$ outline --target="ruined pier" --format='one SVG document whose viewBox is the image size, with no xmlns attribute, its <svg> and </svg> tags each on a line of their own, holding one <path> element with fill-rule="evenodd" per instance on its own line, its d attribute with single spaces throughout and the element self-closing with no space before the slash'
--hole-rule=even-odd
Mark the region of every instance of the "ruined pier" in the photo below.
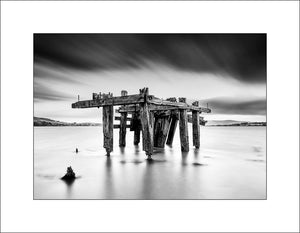
<svg viewBox="0 0 300 233">
<path fill-rule="evenodd" d="M 102 93 L 93 93 L 92 100 L 85 100 L 76 102 L 72 104 L 72 108 L 103 108 L 103 137 L 104 139 L 103 146 L 106 150 L 108 157 L 113 150 L 113 129 L 119 129 L 119 147 L 126 147 L 126 132 L 127 128 L 134 132 L 134 144 L 137 145 L 140 143 L 140 136 L 142 132 L 142 141 L 143 149 L 150 160 L 154 148 L 164 148 L 164 144 L 172 145 L 176 129 L 179 122 L 179 129 L 181 146 L 181 150 L 185 152 L 189 151 L 189 146 L 188 123 L 192 123 L 193 147 L 200 148 L 200 124 L 205 124 L 203 118 L 199 116 L 202 112 L 208 113 L 212 112 L 209 108 L 199 107 L 199 101 L 194 101 L 191 105 L 186 103 L 186 98 L 176 98 L 174 97 L 163 100 L 149 94 L 148 88 L 139 89 L 139 94 L 129 95 L 127 91 L 121 90 L 121 96 L 115 96 L 111 93 L 106 94 Z M 114 117 L 114 106 L 120 106 L 115 112 L 121 115 Z M 114 125 L 114 119 L 121 123 Z"/>
</svg>

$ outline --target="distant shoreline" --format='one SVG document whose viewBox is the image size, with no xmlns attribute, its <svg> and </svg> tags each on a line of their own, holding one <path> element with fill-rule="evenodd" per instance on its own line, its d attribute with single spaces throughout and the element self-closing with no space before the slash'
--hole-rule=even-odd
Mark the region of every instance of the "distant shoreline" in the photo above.
<svg viewBox="0 0 300 233">
<path fill-rule="evenodd" d="M 97 124 L 93 125 L 84 125 L 79 124 L 75 125 L 32 125 L 35 127 L 95 127 L 102 126 L 102 124 L 96 125 Z"/>
<path fill-rule="evenodd" d="M 58 121 L 47 118 L 34 117 L 34 126 L 39 127 L 49 127 L 47 126 L 54 127 L 71 126 L 99 126 L 103 125 L 99 123 L 91 123 L 87 122 L 81 123 L 74 122 L 70 123 L 66 122 Z"/>
<path fill-rule="evenodd" d="M 209 125 L 205 125 L 208 126 L 221 126 L 232 127 L 236 126 L 238 127 L 242 126 L 247 127 L 262 126 L 267 126 L 266 122 L 242 122 L 244 123 L 230 124 L 225 124 Z"/>
<path fill-rule="evenodd" d="M 34 126 L 39 127 L 50 127 L 77 126 L 102 126 L 102 124 L 100 123 L 94 123 L 86 122 L 82 123 L 72 122 L 73 123 L 59 121 L 50 119 L 48 118 L 34 117 Z M 242 121 L 244 122 L 228 120 L 223 120 L 225 121 L 215 121 L 207 122 L 209 123 L 204 126 L 213 127 L 247 127 L 262 126 L 266 126 L 267 122 L 250 122 Z"/>
<path fill-rule="evenodd" d="M 268 125 L 208 125 L 205 127 L 265 127 Z"/>
</svg>

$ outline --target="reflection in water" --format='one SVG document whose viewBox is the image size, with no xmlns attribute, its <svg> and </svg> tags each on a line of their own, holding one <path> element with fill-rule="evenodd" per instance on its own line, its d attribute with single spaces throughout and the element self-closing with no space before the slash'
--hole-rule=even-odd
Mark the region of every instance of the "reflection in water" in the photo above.
<svg viewBox="0 0 300 233">
<path fill-rule="evenodd" d="M 139 147 L 138 145 L 134 145 L 134 155 L 138 156 L 140 152 Z"/>
<path fill-rule="evenodd" d="M 125 148 L 123 147 L 119 147 L 120 151 L 120 155 L 124 156 L 125 155 L 124 151 L 125 153 Z"/>
<path fill-rule="evenodd" d="M 108 199 L 112 198 L 114 194 L 113 179 L 112 164 L 112 160 L 110 156 L 109 155 L 106 159 L 106 161 L 104 169 L 106 172 L 106 179 L 105 184 L 106 190 L 105 188 L 106 199 Z"/>
<path fill-rule="evenodd" d="M 196 162 L 192 163 L 193 166 L 207 166 L 209 164 L 204 164 Z"/>
<path fill-rule="evenodd" d="M 198 159 L 199 155 L 200 154 L 199 149 L 194 148 L 193 150 L 194 152 L 194 158 L 197 159 Z"/>
<path fill-rule="evenodd" d="M 61 179 L 66 185 L 67 189 L 66 190 L 66 195 L 68 199 L 71 199 L 72 197 L 72 188 L 73 184 L 75 181 L 75 179 Z"/>
<path fill-rule="evenodd" d="M 41 199 L 221 199 L 265 199 L 266 177 L 265 127 L 202 127 L 201 149 L 197 150 L 192 147 L 192 138 L 190 142 L 190 152 L 181 152 L 179 132 L 175 135 L 172 147 L 166 145 L 164 150 L 155 150 L 152 161 L 147 161 L 146 156 L 142 148 L 142 142 L 137 147 L 128 142 L 125 148 L 120 148 L 116 142 L 111 157 L 104 156 L 106 150 L 98 143 L 103 141 L 101 127 L 35 127 L 34 132 L 35 136 L 34 151 L 34 199 Z M 82 175 L 82 179 L 77 179 L 69 184 L 60 180 L 61 174 L 63 176 L 66 166 L 71 166 Z M 133 133 L 127 133 L 127 142 L 133 141 Z M 74 145 L 80 149 L 80 153 L 74 155 Z M 115 129 L 114 138 L 118 139 L 119 132 Z"/>
<path fill-rule="evenodd" d="M 151 199 L 153 198 L 153 194 L 155 194 L 155 189 L 154 191 L 155 184 L 153 178 L 153 168 L 154 160 L 147 160 L 145 170 L 143 174 L 142 184 L 142 195 L 143 199 Z"/>
<path fill-rule="evenodd" d="M 123 160 L 121 160 L 120 163 L 123 164 L 131 163 L 135 164 L 139 164 L 144 163 L 144 161 L 136 159 L 134 159 L 129 161 Z"/>
<path fill-rule="evenodd" d="M 186 166 L 187 164 L 187 160 L 189 152 L 181 152 L 181 156 L 182 160 L 181 162 L 182 166 Z"/>
</svg>

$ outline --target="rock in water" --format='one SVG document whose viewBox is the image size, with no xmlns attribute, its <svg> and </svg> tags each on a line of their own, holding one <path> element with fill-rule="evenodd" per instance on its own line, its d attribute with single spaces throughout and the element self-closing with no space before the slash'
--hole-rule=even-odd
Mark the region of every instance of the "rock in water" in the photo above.
<svg viewBox="0 0 300 233">
<path fill-rule="evenodd" d="M 67 180 L 74 180 L 76 177 L 74 172 L 71 166 L 69 167 L 67 167 L 67 173 L 60 179 Z"/>
</svg>

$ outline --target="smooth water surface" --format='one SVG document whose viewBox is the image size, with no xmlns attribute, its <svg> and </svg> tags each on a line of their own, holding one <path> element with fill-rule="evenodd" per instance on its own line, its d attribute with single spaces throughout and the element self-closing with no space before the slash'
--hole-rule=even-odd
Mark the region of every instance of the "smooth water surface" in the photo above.
<svg viewBox="0 0 300 233">
<path fill-rule="evenodd" d="M 102 146 L 103 142 L 102 127 L 34 127 L 34 199 L 41 199 L 266 199 L 266 127 L 201 127 L 201 147 L 197 150 L 192 145 L 192 132 L 191 125 L 189 125 L 190 145 L 190 150 L 187 154 L 180 151 L 180 143 L 178 129 L 177 129 L 172 148 L 166 145 L 165 149 L 156 150 L 151 162 L 147 161 L 141 143 L 138 147 L 133 145 L 133 132 L 127 131 L 126 140 L 127 144 L 125 148 L 118 148 L 119 130 L 114 129 L 114 150 L 109 158 L 105 156 L 105 150 Z M 60 179 L 65 173 L 68 166 L 72 167 L 78 178 L 69 185 Z M 75 153 L 75 148 L 79 148 L 79 153 Z"/>
</svg>

